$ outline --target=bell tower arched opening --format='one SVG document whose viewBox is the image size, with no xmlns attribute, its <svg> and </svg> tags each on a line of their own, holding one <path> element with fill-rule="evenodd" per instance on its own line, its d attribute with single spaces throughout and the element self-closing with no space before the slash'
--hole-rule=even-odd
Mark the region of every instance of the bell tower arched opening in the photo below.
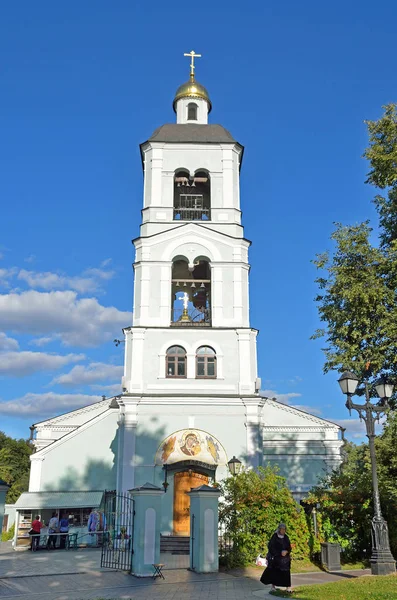
<svg viewBox="0 0 397 600">
<path fill-rule="evenodd" d="M 211 326 L 211 272 L 210 261 L 205 257 L 200 257 L 195 260 L 193 268 L 189 266 L 188 260 L 184 257 L 175 257 L 172 264 L 171 299 L 171 326 Z"/>
<path fill-rule="evenodd" d="M 185 170 L 176 170 L 174 177 L 174 204 L 173 219 L 185 221 L 206 221 L 211 220 L 211 201 L 210 178 L 209 173 L 204 170 L 199 170 L 195 172 L 194 176 L 191 176 L 189 172 Z"/>
</svg>

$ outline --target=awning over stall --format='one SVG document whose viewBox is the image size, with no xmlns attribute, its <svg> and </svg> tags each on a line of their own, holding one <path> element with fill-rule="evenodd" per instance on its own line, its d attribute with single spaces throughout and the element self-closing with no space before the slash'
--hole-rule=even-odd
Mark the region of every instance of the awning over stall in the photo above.
<svg viewBox="0 0 397 600">
<path fill-rule="evenodd" d="M 53 509 L 72 508 L 96 508 L 100 506 L 104 492 L 102 491 L 56 491 L 28 492 L 22 493 L 14 505 L 17 510 Z"/>
</svg>

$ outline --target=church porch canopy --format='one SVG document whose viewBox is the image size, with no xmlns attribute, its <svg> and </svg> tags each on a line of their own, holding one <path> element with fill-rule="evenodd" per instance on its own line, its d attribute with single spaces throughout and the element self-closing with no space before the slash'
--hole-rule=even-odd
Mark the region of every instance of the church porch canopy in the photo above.
<svg viewBox="0 0 397 600">
<path fill-rule="evenodd" d="M 80 508 L 96 508 L 100 506 L 104 492 L 102 491 L 54 491 L 32 492 L 23 492 L 15 504 L 15 508 L 18 510 L 53 509 Z"/>
</svg>

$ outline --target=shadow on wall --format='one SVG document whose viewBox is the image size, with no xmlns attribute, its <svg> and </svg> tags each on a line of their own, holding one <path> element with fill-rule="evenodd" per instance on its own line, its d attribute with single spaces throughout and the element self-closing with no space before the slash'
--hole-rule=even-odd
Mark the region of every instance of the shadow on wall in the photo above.
<svg viewBox="0 0 397 600">
<path fill-rule="evenodd" d="M 321 439 L 307 440 L 298 439 L 292 434 L 278 432 L 276 438 L 265 438 L 264 442 L 271 442 L 271 446 L 265 443 L 263 452 L 258 450 L 252 454 L 247 454 L 241 458 L 248 465 L 278 466 L 280 475 L 286 478 L 288 486 L 294 489 L 301 486 L 314 486 L 337 466 L 338 462 L 336 457 L 330 453 L 325 443 L 325 437 Z M 252 434 L 251 447 L 260 448 L 261 442 L 256 432 Z"/>
<path fill-rule="evenodd" d="M 56 472 L 53 482 L 43 486 L 46 491 L 55 490 L 59 491 L 68 490 L 96 490 L 115 489 L 117 484 L 117 473 L 118 451 L 120 433 L 118 428 L 110 446 L 111 453 L 113 458 L 112 462 L 95 458 L 95 447 L 92 448 L 92 456 L 87 459 L 85 465 L 71 465 L 66 468 L 63 473 Z M 140 486 L 147 482 L 152 483 L 161 487 L 164 476 L 164 472 L 161 466 L 155 467 L 154 460 L 157 449 L 161 443 L 172 431 L 166 431 L 165 427 L 156 425 L 158 420 L 155 416 L 151 421 L 153 425 L 152 431 L 139 424 L 136 430 L 135 453 L 135 479 L 128 482 L 124 482 L 123 487 L 128 489 Z M 133 458 L 133 443 L 128 438 L 124 438 L 124 461 Z M 99 438 L 98 444 L 102 443 Z"/>
<path fill-rule="evenodd" d="M 57 473 L 53 484 L 48 484 L 44 487 L 46 491 L 57 490 L 57 491 L 72 490 L 96 490 L 115 489 L 117 477 L 117 457 L 118 447 L 119 431 L 117 428 L 116 434 L 110 445 L 110 449 L 113 456 L 113 464 L 111 465 L 106 461 L 102 459 L 89 458 L 83 468 L 71 465 L 61 473 Z M 93 454 L 95 454 L 95 448 L 93 448 Z"/>
</svg>

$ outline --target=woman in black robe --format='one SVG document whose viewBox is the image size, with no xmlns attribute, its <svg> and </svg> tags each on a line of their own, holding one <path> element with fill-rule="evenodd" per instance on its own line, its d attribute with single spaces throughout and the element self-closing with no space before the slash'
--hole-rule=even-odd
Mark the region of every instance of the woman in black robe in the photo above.
<svg viewBox="0 0 397 600">
<path fill-rule="evenodd" d="M 286 532 L 286 527 L 284 523 L 280 523 L 276 531 L 270 540 L 268 546 L 268 556 L 267 554 L 268 565 L 261 577 L 261 582 L 265 585 L 272 584 L 271 591 L 275 591 L 277 586 L 287 588 L 288 593 L 292 591 L 291 586 L 291 544 Z"/>
</svg>

